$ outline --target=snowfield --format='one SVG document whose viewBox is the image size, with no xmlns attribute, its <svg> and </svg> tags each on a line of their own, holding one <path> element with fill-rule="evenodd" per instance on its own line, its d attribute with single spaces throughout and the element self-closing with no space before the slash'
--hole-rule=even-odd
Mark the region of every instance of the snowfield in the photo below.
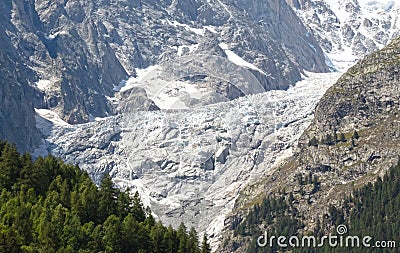
<svg viewBox="0 0 400 253">
<path fill-rule="evenodd" d="M 395 37 L 400 35 L 399 31 L 400 25 L 400 6 L 398 1 L 388 0 L 343 0 L 339 1 L 335 0 L 327 0 L 321 1 L 311 0 L 304 9 L 296 10 L 298 15 L 310 28 L 316 37 L 327 56 L 333 63 L 332 67 L 343 72 L 353 65 L 364 56 L 384 47 Z"/>
<path fill-rule="evenodd" d="M 201 107 L 154 111 L 142 111 L 104 118 L 84 124 L 70 125 L 58 118 L 55 113 L 45 110 L 36 110 L 37 127 L 43 134 L 43 144 L 36 150 L 35 155 L 53 154 L 79 166 L 90 174 L 97 184 L 104 173 L 109 173 L 114 178 L 114 182 L 122 188 L 129 188 L 140 193 L 144 203 L 152 208 L 154 214 L 166 224 L 177 226 L 183 221 L 189 226 L 194 226 L 200 231 L 207 231 L 213 246 L 217 247 L 224 224 L 224 219 L 230 212 L 241 189 L 255 180 L 266 176 L 270 168 L 292 154 L 292 150 L 302 132 L 311 123 L 314 108 L 322 95 L 339 77 L 340 73 L 307 73 L 303 80 L 292 86 L 286 91 L 280 90 L 245 96 L 234 100 Z M 179 82 L 175 83 L 193 96 L 201 96 L 194 87 Z"/>
</svg>

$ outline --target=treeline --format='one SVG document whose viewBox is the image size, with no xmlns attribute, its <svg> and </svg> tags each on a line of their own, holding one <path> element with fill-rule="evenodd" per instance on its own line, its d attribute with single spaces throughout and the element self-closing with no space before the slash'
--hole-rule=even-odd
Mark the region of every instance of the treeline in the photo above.
<svg viewBox="0 0 400 253">
<path fill-rule="evenodd" d="M 279 249 L 276 244 L 271 247 L 260 247 L 257 243 L 257 238 L 265 233 L 263 232 L 267 230 L 269 234 L 274 235 L 290 236 L 298 234 L 298 230 L 304 227 L 299 216 L 298 218 L 298 210 L 293 206 L 294 198 L 292 194 L 283 194 L 281 193 L 279 197 L 277 196 L 268 197 L 264 198 L 260 204 L 257 204 L 252 207 L 244 220 L 233 220 L 233 227 L 235 235 L 246 236 L 251 236 L 252 238 L 251 243 L 247 250 L 248 253 L 269 252 L 277 252 Z"/>
<path fill-rule="evenodd" d="M 372 237 L 370 244 L 374 246 L 376 241 L 384 241 L 386 242 L 395 241 L 396 247 L 391 247 L 395 245 L 386 244 L 386 247 L 375 248 L 357 247 L 339 247 L 335 248 L 329 247 L 321 248 L 317 250 L 306 249 L 300 250 L 296 250 L 296 252 L 352 252 L 356 253 L 360 252 L 399 252 L 398 248 L 400 247 L 398 239 L 400 232 L 400 164 L 397 164 L 388 171 L 382 178 L 378 177 L 375 183 L 369 183 L 365 186 L 359 189 L 354 190 L 352 194 L 346 198 L 340 208 L 330 206 L 328 214 L 324 218 L 322 224 L 315 229 L 314 236 L 321 236 L 330 233 L 334 233 L 336 226 L 343 224 L 347 226 L 349 232 L 345 235 L 356 236 L 362 239 L 365 235 Z"/>
<path fill-rule="evenodd" d="M 236 236 L 251 237 L 251 241 L 246 252 L 281 252 L 314 253 L 351 252 L 357 253 L 366 252 L 399 252 L 400 243 L 397 238 L 400 233 L 400 163 L 390 169 L 383 177 L 378 177 L 374 183 L 370 182 L 366 185 L 353 191 L 349 196 L 345 198 L 342 205 L 338 208 L 331 205 L 322 220 L 317 220 L 313 230 L 304 231 L 303 217 L 298 211 L 295 206 L 297 202 L 292 193 L 283 193 L 279 192 L 275 195 L 264 198 L 260 204 L 256 204 L 250 208 L 245 218 L 234 217 L 232 221 L 232 228 Z M 317 240 L 317 246 L 322 236 L 337 235 L 336 227 L 340 225 L 345 225 L 349 231 L 343 236 L 358 236 L 360 240 L 360 247 L 350 245 L 332 247 L 326 242 L 323 247 L 295 247 L 279 248 L 276 242 L 270 247 L 258 247 L 257 240 L 266 230 L 270 236 L 298 236 L 301 240 L 302 236 L 314 236 Z M 305 177 L 297 176 L 300 185 L 309 184 L 314 184 L 314 188 L 319 186 L 319 179 L 310 175 Z M 373 239 L 369 242 L 373 248 L 362 247 L 362 240 L 364 236 L 369 236 Z M 374 246 L 378 240 L 380 244 L 380 248 Z"/>
<path fill-rule="evenodd" d="M 144 207 L 137 192 L 133 197 L 115 187 L 109 176 L 105 176 L 99 188 L 93 183 L 87 173 L 72 165 L 66 164 L 59 159 L 50 156 L 33 160 L 29 154 L 20 155 L 14 146 L 6 142 L 0 141 L 0 185 L 1 189 L 0 206 L 0 252 L 82 252 L 113 252 L 168 253 L 172 252 L 187 253 L 200 253 L 211 252 L 205 236 L 200 247 L 197 232 L 192 228 L 189 232 L 183 224 L 176 230 L 171 227 L 166 227 L 152 217 L 150 209 Z"/>
<path fill-rule="evenodd" d="M 335 145 L 341 142 L 344 143 L 348 141 L 345 134 L 343 133 L 337 133 L 335 130 L 332 134 L 330 133 L 326 134 L 326 135 L 319 138 L 315 136 L 314 136 L 309 140 L 308 145 L 308 146 L 312 146 L 316 147 L 320 145 L 329 145 L 327 146 Z M 351 143 L 354 148 L 355 145 L 355 140 L 358 140 L 360 136 L 359 135 L 357 131 L 355 130 L 352 135 L 350 139 Z"/>
</svg>

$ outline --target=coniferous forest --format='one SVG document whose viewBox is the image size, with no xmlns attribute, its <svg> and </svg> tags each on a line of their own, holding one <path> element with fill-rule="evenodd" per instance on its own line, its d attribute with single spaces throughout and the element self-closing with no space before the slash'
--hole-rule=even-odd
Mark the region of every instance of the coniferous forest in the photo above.
<svg viewBox="0 0 400 253">
<path fill-rule="evenodd" d="M 319 235 L 326 233 L 327 229 L 342 224 L 347 225 L 349 235 L 361 237 L 368 236 L 372 238 L 370 242 L 372 247 L 337 247 L 339 248 L 326 247 L 317 251 L 303 250 L 298 252 L 352 252 L 356 253 L 371 252 L 399 252 L 400 244 L 399 238 L 400 232 L 400 161 L 396 166 L 392 167 L 383 177 L 378 177 L 374 183 L 369 182 L 367 185 L 355 190 L 347 197 L 339 208 L 332 206 L 329 207 L 329 213 L 325 216 L 321 226 L 317 228 L 314 234 Z"/>
<path fill-rule="evenodd" d="M 180 225 L 178 229 L 163 226 L 161 222 L 156 221 L 152 215 L 150 209 L 144 207 L 137 192 L 133 197 L 115 187 L 110 177 L 106 175 L 98 188 L 86 173 L 74 165 L 66 164 L 58 158 L 50 156 L 33 160 L 29 154 L 19 155 L 15 146 L 6 142 L 0 141 L 0 183 L 1 191 L 0 206 L 0 252 L 61 252 L 136 252 L 161 253 L 165 252 L 194 253 L 203 253 L 210 252 L 206 236 L 200 244 L 196 231 L 192 228 L 188 231 L 184 224 Z"/>
<path fill-rule="evenodd" d="M 346 197 L 340 207 L 329 206 L 328 212 L 321 221 L 319 219 L 313 231 L 303 231 L 305 227 L 301 215 L 293 204 L 295 202 L 291 194 L 285 194 L 267 197 L 259 204 L 254 205 L 244 220 L 233 221 L 233 228 L 236 235 L 251 236 L 252 240 L 247 252 L 296 252 L 301 253 L 322 252 L 399 252 L 400 243 L 399 239 L 400 231 L 400 163 L 390 169 L 383 177 L 378 177 L 374 183 L 369 182 L 367 185 L 355 190 Z M 326 243 L 323 247 L 312 247 L 280 248 L 275 244 L 271 247 L 259 247 L 256 239 L 266 231 L 271 235 L 294 236 L 313 236 L 318 239 L 329 234 L 338 235 L 335 228 L 339 225 L 345 225 L 349 231 L 345 235 L 362 237 L 367 236 L 373 238 L 369 241 L 370 247 L 364 247 L 360 241 L 360 247 L 344 246 L 333 247 Z"/>
</svg>

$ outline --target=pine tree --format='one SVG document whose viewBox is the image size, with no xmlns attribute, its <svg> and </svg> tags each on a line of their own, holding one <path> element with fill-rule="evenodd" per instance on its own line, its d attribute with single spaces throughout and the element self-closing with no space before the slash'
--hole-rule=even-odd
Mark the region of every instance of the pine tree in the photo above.
<svg viewBox="0 0 400 253">
<path fill-rule="evenodd" d="M 112 214 L 107 219 L 104 223 L 103 228 L 104 233 L 103 240 L 105 246 L 106 252 L 121 252 L 122 248 L 121 240 L 122 236 L 122 228 L 120 220 L 116 215 Z"/>
<path fill-rule="evenodd" d="M 127 193 L 123 192 L 119 192 L 117 202 L 117 213 L 119 217 L 124 218 L 125 218 L 127 214 L 131 212 L 131 208 L 130 205 L 132 201 Z"/>
<path fill-rule="evenodd" d="M 164 240 L 164 236 L 166 231 L 165 227 L 163 226 L 161 222 L 159 222 L 154 226 L 152 227 L 151 231 L 150 236 L 154 245 L 156 245 L 156 247 L 154 249 L 154 253 L 161 253 L 166 252 L 167 246 L 167 245 Z"/>
<path fill-rule="evenodd" d="M 98 203 L 99 203 L 99 214 L 101 221 L 103 221 L 107 219 L 110 215 L 115 214 L 116 214 L 116 206 L 117 192 L 109 175 L 105 175 L 101 183 L 100 187 Z"/>
<path fill-rule="evenodd" d="M 177 236 L 179 241 L 178 253 L 187 253 L 186 249 L 187 241 L 187 236 L 186 227 L 182 222 L 178 228 L 177 232 Z"/>
<path fill-rule="evenodd" d="M 16 183 L 19 176 L 20 172 L 22 166 L 21 159 L 15 145 L 13 145 L 6 143 L 2 151 L 0 158 L 0 188 L 5 188 L 9 190 L 10 190 L 14 183 Z"/>
<path fill-rule="evenodd" d="M 211 251 L 210 246 L 209 246 L 206 234 L 204 233 L 202 242 L 201 253 L 210 253 Z"/>
<path fill-rule="evenodd" d="M 141 222 L 145 221 L 146 217 L 146 215 L 138 192 L 135 192 L 132 202 L 133 202 L 132 213 L 137 221 L 140 222 Z"/>
<path fill-rule="evenodd" d="M 193 226 L 190 230 L 187 243 L 187 252 L 190 253 L 199 253 L 199 243 L 197 233 Z"/>
<path fill-rule="evenodd" d="M 164 243 L 166 246 L 166 252 L 169 253 L 174 253 L 178 251 L 179 240 L 178 240 L 176 232 L 172 227 L 171 225 L 170 225 L 164 235 Z"/>
<path fill-rule="evenodd" d="M 82 171 L 76 166 L 66 165 L 59 159 L 52 157 L 38 158 L 34 163 L 28 153 L 21 157 L 14 147 L 0 140 L 0 181 L 3 185 L 0 197 L 0 252 L 80 252 L 84 253 L 93 252 L 138 252 L 142 253 L 169 252 L 196 253 L 200 251 L 196 232 L 193 228 L 187 235 L 186 227 L 182 224 L 177 232 L 171 227 L 165 228 L 161 222 L 157 224 L 149 208 L 144 208 L 137 192 L 132 199 L 127 193 L 123 193 L 114 186 L 110 178 L 107 174 L 102 181 L 99 190 L 90 179 L 87 173 Z"/>
<path fill-rule="evenodd" d="M 13 227 L 6 226 L 0 223 L 0 252 L 20 252 L 21 250 L 20 248 L 23 243 L 23 239 Z"/>
</svg>

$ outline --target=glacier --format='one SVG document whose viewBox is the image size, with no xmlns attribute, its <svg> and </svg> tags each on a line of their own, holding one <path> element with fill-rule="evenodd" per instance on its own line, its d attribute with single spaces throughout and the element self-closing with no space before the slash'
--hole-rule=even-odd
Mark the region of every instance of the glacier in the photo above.
<svg viewBox="0 0 400 253">
<path fill-rule="evenodd" d="M 353 65 L 364 56 L 384 47 L 394 38 L 399 35 L 400 21 L 399 16 L 400 10 L 400 6 L 397 1 L 383 0 L 322 0 L 324 1 L 316 0 L 308 1 L 300 0 L 297 6 L 292 4 L 297 14 L 309 28 L 311 33 L 313 33 L 329 60 L 333 62 L 333 68 L 343 72 Z M 291 0 L 285 0 L 290 4 Z"/>
<path fill-rule="evenodd" d="M 83 124 L 71 125 L 61 120 L 55 113 L 48 110 L 36 110 L 36 123 L 43 136 L 43 144 L 35 151 L 36 155 L 52 154 L 61 157 L 68 162 L 78 165 L 89 173 L 98 184 L 105 173 L 109 173 L 120 188 L 139 192 L 145 205 L 151 206 L 155 216 L 166 224 L 171 224 L 176 227 L 182 222 L 199 230 L 207 233 L 214 248 L 218 245 L 226 217 L 231 211 L 240 192 L 244 187 L 262 177 L 268 176 L 269 170 L 291 154 L 301 133 L 311 123 L 314 108 L 323 94 L 339 77 L 341 73 L 317 73 L 305 72 L 303 80 L 293 85 L 287 90 L 276 90 L 255 94 L 251 94 L 229 101 L 175 109 L 170 108 L 154 111 L 140 111 L 123 113 L 119 115 L 102 118 Z M 169 88 L 162 85 L 160 93 Z"/>
</svg>

